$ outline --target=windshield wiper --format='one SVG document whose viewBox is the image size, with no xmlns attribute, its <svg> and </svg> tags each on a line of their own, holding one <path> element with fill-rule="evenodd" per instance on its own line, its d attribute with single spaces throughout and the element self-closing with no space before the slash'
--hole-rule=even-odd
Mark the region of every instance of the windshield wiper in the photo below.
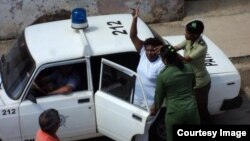
<svg viewBox="0 0 250 141">
<path fill-rule="evenodd" d="M 1 57 L 0 64 L 0 71 L 1 75 L 0 82 L 0 89 L 2 89 L 2 85 L 3 79 L 2 81 L 3 70 L 5 61 L 5 57 L 4 53 Z"/>
<path fill-rule="evenodd" d="M 5 61 L 5 57 L 4 53 L 1 57 L 1 62 L 4 63 Z"/>
<path fill-rule="evenodd" d="M 0 69 L 2 73 L 2 70 L 4 66 L 4 64 L 6 60 L 5 61 L 5 56 L 4 53 L 1 57 L 0 64 Z"/>
<path fill-rule="evenodd" d="M 0 77 L 0 89 L 2 89 L 2 79 Z"/>
<path fill-rule="evenodd" d="M 0 60 L 0 75 L 1 73 L 0 78 L 0 89 L 2 89 L 2 77 L 1 79 L 2 75 L 2 62 Z"/>
</svg>

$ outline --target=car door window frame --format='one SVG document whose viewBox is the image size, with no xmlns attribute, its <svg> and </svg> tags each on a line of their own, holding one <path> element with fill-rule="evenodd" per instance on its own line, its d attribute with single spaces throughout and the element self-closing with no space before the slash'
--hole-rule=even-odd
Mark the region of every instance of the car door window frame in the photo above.
<svg viewBox="0 0 250 141">
<path fill-rule="evenodd" d="M 45 64 L 41 66 L 37 69 L 36 70 L 34 73 L 34 74 L 31 78 L 31 79 L 25 89 L 24 94 L 22 98 L 22 101 L 29 99 L 28 96 L 30 95 L 28 94 L 31 88 L 32 84 L 37 77 L 41 72 L 42 71 L 45 69 L 51 68 L 53 67 L 57 67 L 65 65 L 71 65 L 79 63 L 86 63 L 86 68 L 85 68 L 87 72 L 86 71 L 88 79 L 86 80 L 88 81 L 92 80 L 91 76 L 88 73 L 90 72 L 86 69 L 90 69 L 87 64 L 88 63 L 86 58 L 82 58 L 84 59 L 71 60 L 59 62 L 57 62 Z M 89 85 L 89 83 L 93 84 L 91 83 L 93 82 L 88 82 L 88 87 L 87 91 L 88 89 L 88 91 L 92 89 L 93 88 L 90 88 L 92 85 Z"/>
<path fill-rule="evenodd" d="M 101 89 L 102 85 L 103 71 L 103 65 L 106 65 L 113 68 L 126 74 L 132 77 L 133 76 L 135 76 L 139 81 L 139 82 L 142 92 L 143 97 L 146 103 L 146 109 L 149 113 L 150 112 L 149 105 L 147 101 L 147 98 L 144 92 L 144 87 L 140 78 L 137 73 L 119 64 L 113 62 L 103 58 L 102 57 L 101 64 L 100 78 L 99 85 L 99 91 L 103 91 Z M 129 103 L 133 105 L 135 104 L 131 103 Z M 134 97 L 134 94 L 133 95 Z"/>
</svg>

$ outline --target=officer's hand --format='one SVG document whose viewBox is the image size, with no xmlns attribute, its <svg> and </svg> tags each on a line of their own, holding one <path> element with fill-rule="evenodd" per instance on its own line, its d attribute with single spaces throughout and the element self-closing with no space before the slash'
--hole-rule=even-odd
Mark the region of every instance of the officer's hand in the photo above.
<svg viewBox="0 0 250 141">
<path fill-rule="evenodd" d="M 157 110 L 154 104 L 153 104 L 150 110 L 150 115 L 153 115 L 151 116 L 156 115 L 157 111 Z"/>
<path fill-rule="evenodd" d="M 160 55 L 160 51 L 163 46 L 164 45 L 159 45 L 161 46 L 158 46 L 154 48 L 154 52 L 158 55 Z"/>
</svg>

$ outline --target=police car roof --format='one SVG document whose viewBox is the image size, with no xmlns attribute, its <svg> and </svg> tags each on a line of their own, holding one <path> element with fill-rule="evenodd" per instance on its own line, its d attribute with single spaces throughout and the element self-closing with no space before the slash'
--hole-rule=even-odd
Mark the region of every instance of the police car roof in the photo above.
<svg viewBox="0 0 250 141">
<path fill-rule="evenodd" d="M 25 29 L 25 36 L 28 47 L 35 61 L 39 65 L 46 63 L 66 60 L 80 58 L 84 57 L 85 46 L 88 42 L 91 52 L 90 56 L 95 56 L 123 52 L 136 51 L 130 39 L 129 35 L 132 19 L 131 14 L 114 14 L 112 15 L 93 16 L 87 18 L 89 26 L 84 31 L 87 41 L 79 32 L 79 31 L 71 28 L 71 20 L 66 20 L 44 23 L 30 26 Z M 148 27 L 143 21 L 139 19 L 138 22 L 138 35 L 141 40 L 154 36 Z"/>
</svg>

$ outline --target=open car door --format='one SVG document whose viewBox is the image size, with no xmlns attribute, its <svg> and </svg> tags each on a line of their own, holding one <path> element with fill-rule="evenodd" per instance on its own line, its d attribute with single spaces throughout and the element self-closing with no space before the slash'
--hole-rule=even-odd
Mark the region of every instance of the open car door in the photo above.
<svg viewBox="0 0 250 141">
<path fill-rule="evenodd" d="M 99 90 L 95 93 L 95 102 L 97 122 L 97 127 L 99 132 L 115 140 L 124 141 L 130 141 L 134 135 L 143 134 L 145 127 L 147 118 L 149 115 L 149 111 L 148 104 L 146 109 L 135 105 L 133 105 L 133 97 L 135 84 L 135 80 L 139 79 L 136 73 L 122 66 L 102 58 L 101 69 Z M 141 91 L 144 96 L 145 100 L 146 100 L 143 89 L 143 87 L 141 84 Z"/>
</svg>

